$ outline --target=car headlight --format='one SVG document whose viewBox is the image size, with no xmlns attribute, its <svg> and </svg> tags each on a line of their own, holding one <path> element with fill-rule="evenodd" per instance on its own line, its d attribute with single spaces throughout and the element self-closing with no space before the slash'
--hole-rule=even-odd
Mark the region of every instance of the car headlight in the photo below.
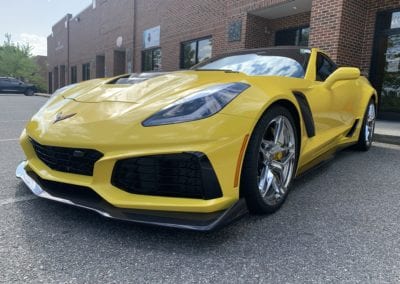
<svg viewBox="0 0 400 284">
<path fill-rule="evenodd" d="M 166 107 L 142 122 L 142 125 L 146 127 L 180 123 L 198 120 L 212 116 L 221 110 L 235 98 L 245 90 L 251 86 L 247 84 L 238 82 L 236 83 L 230 83 L 215 85 L 199 91 L 193 94 L 179 100 Z"/>
</svg>

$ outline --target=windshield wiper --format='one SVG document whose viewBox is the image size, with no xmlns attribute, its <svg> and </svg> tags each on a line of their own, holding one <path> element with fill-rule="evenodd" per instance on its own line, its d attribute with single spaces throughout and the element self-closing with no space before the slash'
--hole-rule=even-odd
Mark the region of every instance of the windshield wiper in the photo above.
<svg viewBox="0 0 400 284">
<path fill-rule="evenodd" d="M 227 69 L 194 69 L 194 71 L 216 71 L 228 73 L 240 73 L 239 71 L 235 71 Z"/>
</svg>

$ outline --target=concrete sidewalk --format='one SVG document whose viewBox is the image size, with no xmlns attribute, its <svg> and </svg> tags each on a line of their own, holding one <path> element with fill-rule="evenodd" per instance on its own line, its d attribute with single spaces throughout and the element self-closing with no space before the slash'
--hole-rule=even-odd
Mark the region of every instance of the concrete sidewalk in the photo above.
<svg viewBox="0 0 400 284">
<path fill-rule="evenodd" d="M 48 97 L 52 96 L 50 95 L 52 94 L 42 93 L 35 93 L 35 96 Z"/>
<path fill-rule="evenodd" d="M 375 132 L 375 141 L 378 142 L 393 144 L 400 145 L 400 122 L 378 120 L 376 123 Z"/>
</svg>

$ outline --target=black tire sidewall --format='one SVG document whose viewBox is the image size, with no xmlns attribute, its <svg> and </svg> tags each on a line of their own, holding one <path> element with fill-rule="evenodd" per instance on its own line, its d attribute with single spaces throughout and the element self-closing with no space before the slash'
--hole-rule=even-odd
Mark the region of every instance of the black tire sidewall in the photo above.
<svg viewBox="0 0 400 284">
<path fill-rule="evenodd" d="M 34 95 L 34 91 L 31 89 L 27 89 L 24 94 L 27 96 L 33 96 Z"/>
<path fill-rule="evenodd" d="M 360 150 L 361 151 L 368 151 L 370 148 L 372 144 L 372 141 L 371 143 L 367 143 L 365 135 L 365 129 L 368 117 L 368 114 L 369 108 L 371 104 L 375 105 L 375 116 L 376 114 L 376 107 L 375 103 L 373 99 L 371 99 L 368 104 L 365 111 L 359 137 L 358 142 L 356 145 L 356 149 Z M 373 142 L 373 137 L 372 140 Z"/>
</svg>

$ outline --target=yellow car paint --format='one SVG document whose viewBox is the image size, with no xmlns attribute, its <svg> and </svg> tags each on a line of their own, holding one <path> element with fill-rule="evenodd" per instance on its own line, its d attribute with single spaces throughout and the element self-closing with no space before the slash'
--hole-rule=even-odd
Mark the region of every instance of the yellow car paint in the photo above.
<svg viewBox="0 0 400 284">
<path fill-rule="evenodd" d="M 104 199 L 116 207 L 152 210 L 208 213 L 222 210 L 229 207 L 239 199 L 240 170 L 248 137 L 263 114 L 274 104 L 283 102 L 292 106 L 297 112 L 301 145 L 298 164 L 297 175 L 307 169 L 323 154 L 349 144 L 357 142 L 361 127 L 360 122 L 353 137 L 345 137 L 357 119 L 362 120 L 368 103 L 373 96 L 376 101 L 376 92 L 364 77 L 358 77 L 351 80 L 341 80 L 330 82 L 316 82 L 316 56 L 319 49 L 312 49 L 309 63 L 304 79 L 282 77 L 248 76 L 242 73 L 228 73 L 213 71 L 181 71 L 166 74 L 135 85 L 110 85 L 106 82 L 118 79 L 98 79 L 81 83 L 51 98 L 31 120 L 21 135 L 20 142 L 27 159 L 26 169 L 33 171 L 43 179 L 65 183 L 90 187 Z M 116 188 L 110 183 L 112 171 L 116 161 L 125 158 L 160 154 L 181 153 L 183 152 L 202 152 L 208 157 L 215 171 L 223 193 L 223 197 L 209 200 L 138 195 L 129 193 Z M 141 123 L 150 116 L 177 100 L 215 83 L 243 82 L 251 86 L 218 113 L 208 118 L 196 121 L 162 126 L 144 127 Z M 97 149 L 105 155 L 95 164 L 93 177 L 59 172 L 51 169 L 37 158 L 30 142 L 29 137 L 44 145 Z M 299 105 L 293 93 L 297 91 L 306 95 L 314 118 L 316 135 L 312 137 L 307 136 Z M 338 72 L 343 78 L 354 76 L 354 69 L 343 69 Z M 61 111 L 63 115 L 76 114 L 71 118 L 54 123 L 55 118 Z"/>
</svg>

